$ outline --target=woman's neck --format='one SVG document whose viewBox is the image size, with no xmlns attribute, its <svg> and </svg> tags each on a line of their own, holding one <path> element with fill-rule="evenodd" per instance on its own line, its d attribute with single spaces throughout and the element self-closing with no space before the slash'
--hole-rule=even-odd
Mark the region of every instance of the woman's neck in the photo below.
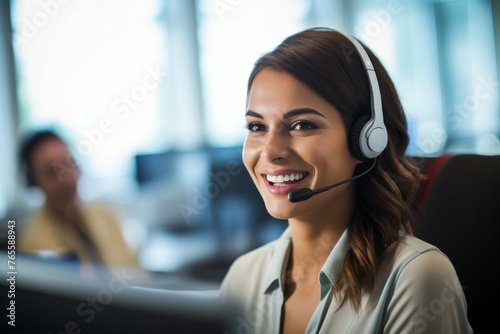
<svg viewBox="0 0 500 334">
<path fill-rule="evenodd" d="M 290 259 L 290 266 L 295 274 L 305 278 L 308 277 L 317 281 L 318 274 L 329 255 L 337 243 L 347 226 L 336 228 L 330 228 L 319 231 L 296 224 L 290 224 L 292 236 L 292 251 Z"/>
<path fill-rule="evenodd" d="M 296 274 L 306 277 L 312 275 L 312 279 L 317 280 L 317 276 L 327 258 L 348 226 L 352 216 L 354 203 L 354 195 L 344 197 L 343 200 L 326 207 L 322 210 L 316 210 L 306 217 L 288 219 L 292 237 L 292 252 L 289 265 Z"/>
</svg>

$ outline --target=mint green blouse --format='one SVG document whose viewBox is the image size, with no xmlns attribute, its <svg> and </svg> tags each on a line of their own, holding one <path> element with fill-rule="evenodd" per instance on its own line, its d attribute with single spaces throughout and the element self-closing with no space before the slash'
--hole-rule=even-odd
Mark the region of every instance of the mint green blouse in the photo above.
<svg viewBox="0 0 500 334">
<path fill-rule="evenodd" d="M 380 264 L 373 288 L 362 293 L 361 308 L 357 314 L 347 302 L 338 310 L 339 303 L 332 290 L 338 280 L 348 248 L 348 234 L 346 230 L 331 251 L 319 274 L 318 285 L 320 292 L 320 300 L 308 324 L 306 333 L 350 333 L 354 334 L 375 333 L 432 333 L 457 334 L 472 333 L 466 314 L 466 302 L 463 291 L 453 265 L 445 255 L 432 245 L 405 233 L 400 233 L 400 242 L 395 252 L 383 260 Z M 240 257 L 233 263 L 223 281 L 220 290 L 222 301 L 237 304 L 243 311 L 234 318 L 235 333 L 280 334 L 284 296 L 283 292 L 286 270 L 291 248 L 291 234 L 288 228 L 280 238 Z M 317 252 L 325 250 L 319 241 Z"/>
</svg>

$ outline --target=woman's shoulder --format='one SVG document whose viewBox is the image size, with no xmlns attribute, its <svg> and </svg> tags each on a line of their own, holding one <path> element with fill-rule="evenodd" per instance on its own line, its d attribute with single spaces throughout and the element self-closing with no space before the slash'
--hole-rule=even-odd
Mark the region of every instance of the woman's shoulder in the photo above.
<svg viewBox="0 0 500 334">
<path fill-rule="evenodd" d="M 449 280 L 454 281 L 458 279 L 457 274 L 453 265 L 449 258 L 437 247 L 417 237 L 403 233 L 401 233 L 397 247 L 385 256 L 379 268 L 377 280 L 382 284 L 396 285 L 417 284 L 442 285 L 443 280 Z"/>
<path fill-rule="evenodd" d="M 257 269 L 265 268 L 266 266 L 271 260 L 275 252 L 277 245 L 281 240 L 277 239 L 263 245 L 237 257 L 230 267 L 230 271 L 234 271 L 239 272 L 246 271 L 250 269 L 254 270 Z"/>
<path fill-rule="evenodd" d="M 231 298 L 241 299 L 241 301 L 252 301 L 265 289 L 266 281 L 266 273 L 273 264 L 273 257 L 279 244 L 284 240 L 278 239 L 248 252 L 238 257 L 231 265 L 221 284 L 221 294 L 224 299 L 233 299 Z"/>
<path fill-rule="evenodd" d="M 401 232 L 399 239 L 400 248 L 405 249 L 408 251 L 412 252 L 422 253 L 431 250 L 438 249 L 435 245 L 429 243 L 413 235 L 403 232 Z"/>
<path fill-rule="evenodd" d="M 452 263 L 445 253 L 441 251 L 438 247 L 414 236 L 401 233 L 399 243 L 396 249 L 386 262 L 391 263 L 394 271 L 398 272 L 398 275 L 404 272 L 406 277 L 412 277 L 416 279 L 437 280 L 441 280 L 450 277 L 456 278 L 455 268 Z M 411 275 L 406 274 L 411 273 Z"/>
<path fill-rule="evenodd" d="M 403 235 L 397 248 L 384 262 L 384 267 L 381 272 L 385 271 L 387 275 L 383 281 L 386 289 L 388 300 L 386 315 L 386 328 L 394 328 L 401 332 L 401 328 L 407 328 L 423 333 L 435 333 L 442 332 L 442 328 L 447 328 L 447 333 L 471 333 L 470 327 L 467 322 L 465 295 L 458 276 L 451 261 L 438 247 L 413 236 Z"/>
<path fill-rule="evenodd" d="M 397 247 L 393 254 L 394 259 L 397 261 L 408 261 L 425 254 L 430 252 L 434 255 L 434 252 L 438 253 L 445 257 L 444 253 L 441 252 L 438 247 L 419 238 L 415 236 L 402 232 L 401 231 L 399 238 L 398 246 Z"/>
</svg>

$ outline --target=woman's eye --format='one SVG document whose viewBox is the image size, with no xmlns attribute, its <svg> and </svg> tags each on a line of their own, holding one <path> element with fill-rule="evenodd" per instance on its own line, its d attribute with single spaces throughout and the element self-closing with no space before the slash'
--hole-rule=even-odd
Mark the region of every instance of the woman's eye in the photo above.
<svg viewBox="0 0 500 334">
<path fill-rule="evenodd" d="M 259 123 L 251 123 L 246 125 L 247 129 L 252 132 L 256 132 L 265 131 L 265 126 Z"/>
<path fill-rule="evenodd" d="M 303 121 L 298 121 L 294 123 L 293 123 L 291 127 L 292 130 L 299 130 L 299 131 L 316 129 L 318 127 L 314 124 L 309 122 Z"/>
</svg>

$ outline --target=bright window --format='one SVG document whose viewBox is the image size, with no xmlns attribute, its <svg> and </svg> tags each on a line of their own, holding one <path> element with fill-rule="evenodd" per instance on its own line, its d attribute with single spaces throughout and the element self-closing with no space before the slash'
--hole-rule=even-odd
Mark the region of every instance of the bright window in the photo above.
<svg viewBox="0 0 500 334">
<path fill-rule="evenodd" d="M 100 185 L 111 184 L 114 180 L 132 176 L 133 156 L 137 151 L 155 150 L 165 145 L 161 120 L 169 115 L 161 115 L 160 99 L 161 91 L 168 74 L 164 66 L 167 59 L 165 25 L 158 19 L 162 9 L 162 2 L 157 0 L 99 1 L 44 1 L 16 0 L 12 4 L 13 38 L 18 78 L 18 97 L 21 109 L 20 116 L 22 132 L 43 127 L 54 127 L 69 139 L 76 158 L 84 171 L 85 177 L 96 180 L 105 178 L 107 182 L 92 182 L 93 194 L 99 194 Z"/>
<path fill-rule="evenodd" d="M 208 143 L 215 146 L 228 146 L 241 144 L 246 134 L 244 130 L 244 113 L 245 109 L 247 80 L 254 63 L 262 53 L 270 51 L 289 35 L 306 28 L 306 17 L 309 11 L 309 1 L 304 0 L 268 1 L 263 0 L 241 1 L 230 1 L 222 0 L 210 1 L 198 0 L 199 21 L 198 29 L 200 48 L 200 60 L 202 75 L 203 92 L 205 104 L 205 129 Z"/>
</svg>

